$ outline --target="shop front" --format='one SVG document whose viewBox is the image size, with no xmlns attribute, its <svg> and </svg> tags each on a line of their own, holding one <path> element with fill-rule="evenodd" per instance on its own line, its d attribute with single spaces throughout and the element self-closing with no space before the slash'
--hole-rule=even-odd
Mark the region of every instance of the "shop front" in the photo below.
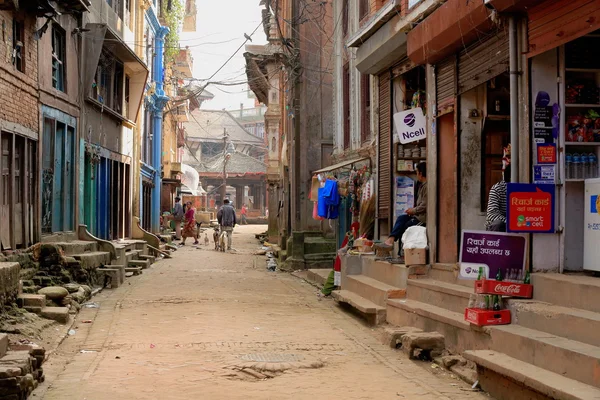
<svg viewBox="0 0 600 400">
<path fill-rule="evenodd" d="M 532 265 L 535 270 L 570 271 L 597 270 L 597 240 L 600 227 L 596 202 L 599 192 L 594 179 L 600 177 L 598 162 L 600 151 L 600 58 L 596 50 L 600 44 L 600 4 L 596 1 L 578 1 L 572 2 L 552 1 L 533 8 L 529 11 L 529 48 L 530 102 L 531 178 L 536 183 L 555 186 L 554 228 L 551 233 L 533 233 L 532 238 Z"/>
</svg>

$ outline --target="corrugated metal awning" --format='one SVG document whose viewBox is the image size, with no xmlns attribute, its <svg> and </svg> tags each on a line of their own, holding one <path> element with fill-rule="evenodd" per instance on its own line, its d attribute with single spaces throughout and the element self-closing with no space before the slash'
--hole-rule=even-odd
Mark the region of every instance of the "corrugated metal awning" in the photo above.
<svg viewBox="0 0 600 400">
<path fill-rule="evenodd" d="M 313 174 L 314 174 L 333 171 L 356 163 L 367 160 L 371 160 L 370 159 L 369 157 L 363 157 L 361 158 L 353 159 L 345 161 L 314 171 Z"/>
</svg>

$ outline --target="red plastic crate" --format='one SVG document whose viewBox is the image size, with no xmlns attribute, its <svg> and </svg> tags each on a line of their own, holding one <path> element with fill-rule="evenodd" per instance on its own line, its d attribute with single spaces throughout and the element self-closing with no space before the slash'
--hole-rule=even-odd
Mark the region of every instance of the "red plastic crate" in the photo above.
<svg viewBox="0 0 600 400">
<path fill-rule="evenodd" d="M 492 294 L 515 297 L 526 298 L 532 298 L 533 292 L 533 285 L 520 283 L 491 280 L 477 280 L 475 283 L 475 293 L 480 294 Z"/>
<path fill-rule="evenodd" d="M 470 323 L 476 325 L 480 326 L 493 325 L 505 325 L 511 323 L 511 315 L 510 310 L 506 309 L 500 310 L 501 311 L 486 310 L 475 308 L 465 308 L 465 320 Z"/>
</svg>

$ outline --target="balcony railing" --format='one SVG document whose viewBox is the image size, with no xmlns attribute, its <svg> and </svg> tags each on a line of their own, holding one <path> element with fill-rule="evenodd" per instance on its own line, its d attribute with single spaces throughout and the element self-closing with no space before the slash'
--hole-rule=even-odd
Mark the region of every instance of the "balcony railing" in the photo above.
<svg viewBox="0 0 600 400">
<path fill-rule="evenodd" d="M 177 57 L 176 56 L 175 64 L 174 68 L 178 71 L 182 73 L 186 78 L 193 78 L 193 59 L 191 55 L 191 51 L 187 48 L 185 49 L 181 49 Z"/>
</svg>

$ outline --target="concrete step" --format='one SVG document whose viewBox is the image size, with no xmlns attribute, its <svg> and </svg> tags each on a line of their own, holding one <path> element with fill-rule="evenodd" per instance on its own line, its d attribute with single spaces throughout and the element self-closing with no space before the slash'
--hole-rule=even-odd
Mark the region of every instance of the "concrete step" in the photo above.
<svg viewBox="0 0 600 400">
<path fill-rule="evenodd" d="M 483 390 L 498 400 L 519 400 L 539 398 L 544 396 L 546 398 L 568 400 L 583 400 L 600 399 L 600 390 L 595 387 L 581 383 L 563 376 L 521 361 L 502 353 L 488 350 L 464 351 L 463 356 L 477 364 L 479 383 Z"/>
<path fill-rule="evenodd" d="M 69 309 L 66 307 L 43 307 L 40 314 L 43 318 L 50 319 L 56 321 L 60 323 L 67 323 L 69 319 Z"/>
<path fill-rule="evenodd" d="M 600 388 L 600 376 L 598 372 L 600 364 L 600 351 L 599 347 L 517 325 L 510 325 L 487 327 L 488 331 L 491 337 L 491 344 L 490 349 L 501 352 L 525 362 L 561 375 Z"/>
<path fill-rule="evenodd" d="M 386 309 L 356 294 L 346 290 L 337 290 L 332 292 L 332 296 L 337 302 L 346 304 L 353 308 L 359 315 L 367 320 L 371 324 L 377 325 L 385 322 L 386 316 L 385 318 Z"/>
<path fill-rule="evenodd" d="M 147 255 L 139 255 L 137 259 L 144 260 L 148 261 L 150 265 L 154 264 L 155 260 L 156 262 L 156 258 L 155 256 Z"/>
<path fill-rule="evenodd" d="M 144 260 L 133 260 L 128 263 L 127 267 L 140 267 L 143 269 L 147 269 L 150 265 L 148 261 Z"/>
<path fill-rule="evenodd" d="M 332 269 L 308 269 L 307 272 L 307 280 L 308 280 L 319 286 L 324 286 Z"/>
<path fill-rule="evenodd" d="M 395 287 L 379 281 L 364 275 L 348 275 L 343 284 L 341 289 L 352 292 L 384 308 L 388 299 L 395 298 L 404 298 L 406 295 L 406 290 Z"/>
<path fill-rule="evenodd" d="M 459 279 L 458 276 L 459 267 L 455 264 L 432 264 L 428 274 L 430 278 L 439 281 L 466 286 L 472 288 L 474 284 L 472 280 Z"/>
<path fill-rule="evenodd" d="M 97 268 L 101 266 L 111 264 L 111 254 L 108 252 L 97 252 L 89 252 L 78 254 L 73 254 L 72 257 L 79 261 L 84 269 L 92 269 Z"/>
<path fill-rule="evenodd" d="M 89 241 L 75 240 L 73 241 L 65 242 L 61 242 L 51 243 L 61 248 L 66 256 L 71 256 L 75 254 L 79 254 L 89 252 L 94 252 L 98 251 L 98 244 L 94 241 Z"/>
<path fill-rule="evenodd" d="M 362 257 L 362 274 L 369 277 L 392 286 L 403 289 L 406 288 L 409 272 L 409 268 L 401 264 L 392 264 L 386 261 L 376 261 L 374 257 Z"/>
<path fill-rule="evenodd" d="M 119 262 L 121 262 L 126 265 L 130 261 L 138 259 L 142 252 L 141 250 L 130 250 L 125 253 L 125 260 L 119 260 Z"/>
<path fill-rule="evenodd" d="M 322 237 L 304 237 L 304 254 L 325 253 L 335 253 L 337 244 L 335 239 L 326 239 Z"/>
<path fill-rule="evenodd" d="M 461 285 L 430 279 L 408 279 L 407 294 L 408 298 L 414 300 L 444 308 L 451 311 L 463 314 L 465 309 L 468 305 L 469 296 L 474 293 L 474 287 L 468 288 Z"/>
<path fill-rule="evenodd" d="M 121 265 L 111 264 L 102 269 L 108 268 L 111 269 L 117 269 L 119 272 L 120 279 L 119 280 L 120 284 L 123 284 L 125 280 L 125 276 L 126 272 L 125 270 L 126 266 L 125 265 Z"/>
<path fill-rule="evenodd" d="M 333 268 L 334 263 L 336 255 L 335 253 L 319 253 L 315 254 L 305 254 L 304 257 L 306 268 L 311 269 L 329 269 Z"/>
<path fill-rule="evenodd" d="M 509 300 L 509 306 L 511 310 L 513 323 L 532 329 L 534 329 L 596 346 L 600 346 L 600 313 L 584 310 L 559 306 L 533 300 L 515 300 Z"/>
<path fill-rule="evenodd" d="M 534 273 L 531 277 L 532 283 L 534 287 L 534 299 L 544 302 L 566 307 L 569 307 L 596 312 L 600 312 L 600 279 L 585 275 L 574 275 L 551 273 Z"/>
<path fill-rule="evenodd" d="M 109 282 L 112 289 L 114 289 L 118 288 L 121 284 L 121 269 L 115 268 L 101 268 L 97 269 L 98 273 L 110 278 Z"/>
<path fill-rule="evenodd" d="M 21 307 L 25 308 L 30 307 L 45 307 L 46 303 L 46 296 L 37 294 L 20 294 L 17 298 L 17 304 Z"/>
</svg>

